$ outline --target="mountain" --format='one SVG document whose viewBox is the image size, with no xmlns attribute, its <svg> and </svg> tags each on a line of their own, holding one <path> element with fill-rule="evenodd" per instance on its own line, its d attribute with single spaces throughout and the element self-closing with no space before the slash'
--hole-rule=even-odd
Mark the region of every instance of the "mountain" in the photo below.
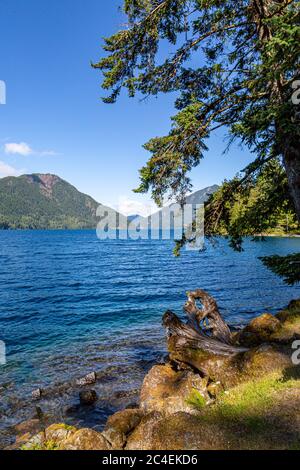
<svg viewBox="0 0 300 470">
<path fill-rule="evenodd" d="M 62 229 L 95 228 L 98 220 L 96 216 L 96 211 L 100 204 L 89 196 L 80 192 L 72 185 L 55 175 L 47 174 L 34 174 L 17 177 L 8 177 L 0 179 L 0 228 L 9 229 Z"/>
<path fill-rule="evenodd" d="M 187 196 L 186 201 L 187 204 L 202 204 L 206 202 L 212 194 L 213 194 L 219 189 L 219 185 L 213 185 L 193 193 L 191 195 Z"/>
<path fill-rule="evenodd" d="M 209 197 L 219 189 L 219 185 L 213 185 L 197 191 L 191 194 L 186 197 L 186 204 L 190 204 L 194 206 L 204 204 L 209 198 Z M 159 213 L 163 215 L 168 213 L 169 209 L 175 208 L 174 202 L 168 206 L 163 207 L 163 208 L 153 215 L 157 217 Z M 130 222 L 131 221 L 135 220 L 135 224 L 148 219 L 141 216 L 133 215 L 129 217 Z M 150 220 L 150 217 L 147 218 Z"/>
<path fill-rule="evenodd" d="M 116 214 L 120 224 L 127 228 L 127 218 L 120 215 L 112 209 L 103 206 L 87 195 L 80 192 L 73 186 L 56 175 L 48 174 L 32 174 L 18 177 L 8 177 L 0 179 L 0 229 L 71 229 L 96 228 L 100 220 L 96 215 L 98 207 L 102 207 L 104 212 L 108 209 L 110 216 L 110 226 L 116 225 Z M 212 186 L 196 192 L 187 197 L 187 203 L 194 204 L 202 204 L 219 186 Z M 130 222 L 141 217 L 135 215 L 128 218 Z"/>
</svg>

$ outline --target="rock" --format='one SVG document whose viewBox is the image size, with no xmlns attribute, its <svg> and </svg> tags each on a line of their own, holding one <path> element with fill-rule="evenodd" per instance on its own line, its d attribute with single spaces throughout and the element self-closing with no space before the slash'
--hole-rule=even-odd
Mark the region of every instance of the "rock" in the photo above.
<svg viewBox="0 0 300 470">
<path fill-rule="evenodd" d="M 90 450 L 112 450 L 110 445 L 103 435 L 91 429 L 80 429 L 73 434 L 70 438 L 65 441 L 62 446 L 60 446 L 61 450 L 83 450 L 81 451 Z"/>
<path fill-rule="evenodd" d="M 29 450 L 39 449 L 42 450 L 44 446 L 45 442 L 45 433 L 43 432 L 41 432 L 36 435 L 32 437 L 28 440 L 27 439 L 26 444 L 23 444 L 22 448 L 25 448 Z M 19 448 L 22 442 L 19 442 Z"/>
<path fill-rule="evenodd" d="M 300 300 L 294 300 L 289 304 L 288 308 L 278 313 L 276 317 L 281 321 L 282 327 L 280 331 L 274 334 L 272 340 L 283 343 L 289 344 L 293 341 L 300 338 Z"/>
<path fill-rule="evenodd" d="M 74 415 L 76 412 L 77 414 L 80 408 L 80 404 L 76 404 L 76 405 L 69 406 L 64 409 L 64 414 L 68 416 Z"/>
<path fill-rule="evenodd" d="M 98 399 L 98 396 L 95 390 L 87 390 L 79 393 L 80 403 L 82 405 L 91 405 L 95 403 Z"/>
<path fill-rule="evenodd" d="M 158 450 L 153 448 L 154 442 L 154 437 L 156 428 L 158 423 L 164 418 L 163 414 L 155 411 L 153 411 L 145 416 L 129 437 L 126 445 L 125 450 Z M 165 447 L 167 447 L 167 443 L 165 443 Z"/>
<path fill-rule="evenodd" d="M 41 428 L 41 424 L 39 420 L 37 419 L 31 419 L 20 423 L 14 427 L 14 430 L 17 435 L 23 435 L 27 433 L 31 435 L 33 435 L 37 433 L 40 429 Z"/>
<path fill-rule="evenodd" d="M 152 413 L 142 420 L 142 422 L 130 436 L 127 443 L 126 450 L 198 450 L 211 450 L 226 449 L 228 445 L 226 441 L 226 435 L 221 434 L 216 425 L 204 423 L 197 417 L 187 413 L 180 412 L 164 418 L 160 415 L 156 413 Z"/>
<path fill-rule="evenodd" d="M 96 374 L 95 372 L 91 372 L 84 377 L 76 380 L 76 385 L 80 386 L 84 386 L 93 384 L 96 382 L 97 378 Z"/>
<path fill-rule="evenodd" d="M 224 391 L 224 389 L 220 381 L 216 382 L 212 382 L 207 386 L 207 390 L 209 394 L 210 395 L 214 398 L 215 398 L 219 395 Z"/>
<path fill-rule="evenodd" d="M 145 413 L 149 413 L 153 411 L 157 411 L 167 415 L 173 414 L 179 411 L 184 411 L 192 413 L 196 411 L 188 402 L 191 395 L 196 389 L 202 395 L 205 401 L 209 400 L 209 396 L 206 389 L 207 383 L 207 379 L 203 379 L 200 375 L 187 370 L 177 372 L 173 370 L 170 364 L 166 365 L 159 365 L 152 368 L 145 378 L 142 386 L 140 398 L 140 407 Z"/>
<path fill-rule="evenodd" d="M 138 409 L 126 409 L 126 410 L 118 412 L 113 415 L 109 418 L 107 422 L 104 430 L 102 434 L 107 440 L 111 445 L 113 450 L 122 450 L 126 444 L 127 436 L 137 427 L 141 420 L 143 415 L 142 411 Z"/>
<path fill-rule="evenodd" d="M 42 396 L 42 389 L 39 388 L 37 389 L 33 391 L 32 391 L 31 395 L 33 399 L 37 400 L 41 398 Z"/>
<path fill-rule="evenodd" d="M 236 339 L 241 345 L 249 347 L 254 347 L 259 345 L 263 343 L 272 341 L 272 337 L 274 333 L 278 332 L 281 328 L 281 323 L 279 319 L 270 314 L 266 313 L 254 319 L 238 334 Z"/>
<path fill-rule="evenodd" d="M 269 373 L 277 371 L 283 373 L 287 370 L 292 367 L 291 357 L 275 347 L 265 344 L 246 352 L 239 365 L 241 370 L 239 382 L 248 381 L 253 378 L 259 378 L 263 377 Z"/>
<path fill-rule="evenodd" d="M 260 345 L 263 343 L 267 343 L 290 344 L 295 339 L 300 339 L 300 303 L 298 299 L 297 301 L 292 301 L 286 309 L 280 312 L 275 316 L 268 314 L 264 314 L 253 320 L 236 336 L 235 340 L 244 346 L 252 347 Z"/>
<path fill-rule="evenodd" d="M 45 430 L 45 441 L 49 441 L 53 442 L 59 446 L 63 445 L 65 441 L 71 437 L 77 430 L 75 427 L 70 426 L 63 424 L 54 424 L 50 426 Z"/>
<path fill-rule="evenodd" d="M 14 427 L 14 431 L 16 435 L 16 441 L 13 445 L 14 448 L 18 448 L 29 441 L 32 437 L 41 431 L 42 425 L 39 419 L 31 419 L 20 423 Z"/>
<path fill-rule="evenodd" d="M 282 322 L 295 320 L 299 319 L 300 321 L 300 299 L 296 300 L 292 300 L 289 304 L 288 307 L 277 314 L 276 317 Z"/>
<path fill-rule="evenodd" d="M 214 406 L 203 409 L 202 415 L 197 416 L 182 412 L 165 417 L 160 414 L 153 413 L 143 418 L 140 424 L 129 437 L 125 450 L 185 451 L 218 450 L 261 450 L 270 449 L 285 450 L 299 447 L 299 390 L 296 389 L 278 395 L 275 401 L 270 400 L 267 409 L 253 409 L 248 416 L 244 408 L 233 407 L 223 408 L 221 412 L 214 411 Z"/>
<path fill-rule="evenodd" d="M 214 382 L 221 382 L 224 389 L 232 387 L 244 381 L 251 379 L 251 377 L 261 377 L 267 372 L 275 371 L 277 370 L 282 371 L 286 368 L 291 367 L 291 362 L 290 351 L 279 350 L 279 346 L 262 345 L 258 347 L 231 357 L 221 356 L 215 354 L 211 354 L 198 349 L 176 347 L 177 339 L 175 336 L 169 340 L 168 345 L 170 353 L 170 359 L 179 362 L 187 362 L 192 365 L 195 369 L 205 371 L 210 380 Z"/>
</svg>

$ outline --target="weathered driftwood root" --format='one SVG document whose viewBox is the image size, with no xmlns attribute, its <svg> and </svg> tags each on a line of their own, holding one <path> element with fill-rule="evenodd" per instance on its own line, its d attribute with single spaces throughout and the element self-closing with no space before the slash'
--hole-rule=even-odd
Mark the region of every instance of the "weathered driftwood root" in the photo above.
<svg viewBox="0 0 300 470">
<path fill-rule="evenodd" d="M 203 329 L 211 332 L 211 336 L 219 340 L 224 343 L 231 344 L 231 333 L 229 328 L 221 316 L 216 301 L 203 290 L 199 289 L 192 292 L 187 292 L 188 300 L 185 305 L 184 309 L 188 316 L 191 324 L 196 330 L 200 332 L 202 331 L 201 324 L 203 325 Z M 203 308 L 199 309 L 196 303 L 197 299 L 201 301 Z M 207 320 L 208 325 L 204 325 Z"/>
<path fill-rule="evenodd" d="M 177 315 L 170 311 L 167 311 L 164 315 L 163 320 L 163 324 L 167 331 L 168 337 L 172 338 L 176 337 L 176 344 L 178 348 L 182 349 L 185 347 L 197 350 L 202 350 L 207 353 L 224 356 L 231 356 L 238 353 L 247 351 L 247 349 L 234 346 L 220 341 L 195 328 L 188 324 L 184 324 L 178 317 Z"/>
<path fill-rule="evenodd" d="M 219 367 L 221 361 L 225 367 L 228 359 L 228 365 L 232 363 L 232 358 L 247 351 L 247 349 L 234 346 L 231 341 L 232 339 L 230 330 L 228 326 L 222 318 L 215 300 L 202 290 L 188 293 L 188 300 L 184 307 L 184 309 L 188 316 L 188 323 L 183 323 L 172 311 L 167 311 L 163 318 L 163 324 L 167 330 L 168 338 L 168 347 L 171 360 L 190 365 L 206 374 L 217 366 Z M 196 300 L 200 300 L 202 304 L 203 308 L 201 309 L 197 307 Z M 203 324 L 207 321 L 207 325 Z"/>
</svg>

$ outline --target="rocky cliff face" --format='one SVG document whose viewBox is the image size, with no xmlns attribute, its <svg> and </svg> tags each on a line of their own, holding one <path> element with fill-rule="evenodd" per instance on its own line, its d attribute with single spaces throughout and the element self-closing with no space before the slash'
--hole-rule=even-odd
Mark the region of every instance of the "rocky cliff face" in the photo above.
<svg viewBox="0 0 300 470">
<path fill-rule="evenodd" d="M 53 189 L 56 183 L 59 182 L 60 178 L 58 176 L 50 174 L 37 174 L 33 175 L 30 175 L 26 176 L 28 182 L 32 184 L 38 184 L 42 193 L 47 197 L 51 198 L 53 191 Z"/>
</svg>

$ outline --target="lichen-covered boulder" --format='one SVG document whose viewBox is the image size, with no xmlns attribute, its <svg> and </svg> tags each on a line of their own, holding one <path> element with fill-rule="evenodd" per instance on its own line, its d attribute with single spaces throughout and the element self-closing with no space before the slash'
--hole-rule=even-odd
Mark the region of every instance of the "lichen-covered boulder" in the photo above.
<svg viewBox="0 0 300 470">
<path fill-rule="evenodd" d="M 139 424 L 143 416 L 142 410 L 138 409 L 127 409 L 116 413 L 110 417 L 107 422 L 104 430 L 102 434 L 105 438 L 110 444 L 113 450 L 122 450 L 126 443 L 127 437 Z"/>
<path fill-rule="evenodd" d="M 159 422 L 165 418 L 161 412 L 153 411 L 142 418 L 140 423 L 130 435 L 128 438 L 125 450 L 159 450 L 154 448 L 154 440 L 155 430 Z"/>
<path fill-rule="evenodd" d="M 46 429 L 44 435 L 45 433 L 45 441 L 48 442 L 53 442 L 58 445 L 63 445 L 64 441 L 68 440 L 77 430 L 75 427 L 66 425 L 64 424 L 53 424 Z"/>
<path fill-rule="evenodd" d="M 37 419 L 29 419 L 31 420 L 24 421 L 18 424 L 14 427 L 15 432 L 18 434 L 32 433 L 33 432 L 40 428 L 41 424 L 39 420 Z"/>
<path fill-rule="evenodd" d="M 235 337 L 235 341 L 244 346 L 252 347 L 260 345 L 263 343 L 275 343 L 285 345 L 291 344 L 294 339 L 300 338 L 300 302 L 297 300 L 290 303 L 288 307 L 280 312 L 275 316 L 266 313 L 254 319 Z"/>
<path fill-rule="evenodd" d="M 293 365 L 289 355 L 274 346 L 264 344 L 245 353 L 241 359 L 239 364 L 240 372 L 239 382 L 247 381 L 252 378 L 258 378 L 263 377 L 267 374 L 275 371 L 283 373 Z"/>
<path fill-rule="evenodd" d="M 91 429 L 80 429 L 73 434 L 59 446 L 61 450 L 78 450 L 82 451 L 91 450 L 112 450 L 110 445 L 103 435 Z"/>
<path fill-rule="evenodd" d="M 157 413 L 152 413 L 143 419 L 141 423 L 131 435 L 128 440 L 126 450 L 182 450 L 227 449 L 226 436 L 220 433 L 218 427 L 212 424 L 205 424 L 196 416 L 183 412 L 179 412 L 172 415 L 165 417 Z"/>
<path fill-rule="evenodd" d="M 22 448 L 30 450 L 43 450 L 45 447 L 46 441 L 44 432 L 41 432 L 32 437 L 24 444 L 20 447 Z"/>
<path fill-rule="evenodd" d="M 16 435 L 16 446 L 18 447 L 29 440 L 32 436 L 36 435 L 42 429 L 42 425 L 39 419 L 31 419 L 22 422 L 18 424 L 14 427 L 14 431 Z"/>
<path fill-rule="evenodd" d="M 264 344 L 233 356 L 223 356 L 215 354 L 211 354 L 202 350 L 189 347 L 178 348 L 176 343 L 180 340 L 176 337 L 171 337 L 168 343 L 171 361 L 186 363 L 192 365 L 196 370 L 203 371 L 212 382 L 220 382 L 223 388 L 230 388 L 252 377 L 262 377 L 265 373 L 279 370 L 281 371 L 292 366 L 290 351 L 285 350 L 278 347 Z"/>
<path fill-rule="evenodd" d="M 279 332 L 274 334 L 273 340 L 283 343 L 290 344 L 293 340 L 300 339 L 300 300 L 295 300 L 290 303 L 288 307 L 277 314 L 276 318 L 280 320 L 282 327 Z"/>
<path fill-rule="evenodd" d="M 206 388 L 207 384 L 207 379 L 203 379 L 200 375 L 187 370 L 177 372 L 172 368 L 170 364 L 154 366 L 146 376 L 143 383 L 140 396 L 140 407 L 145 413 L 149 413 L 153 411 L 159 411 L 165 415 L 169 415 L 179 411 L 184 411 L 192 413 L 196 411 L 192 407 L 188 402 L 191 394 L 195 389 L 203 396 L 204 400 L 209 400 L 209 396 Z"/>
<path fill-rule="evenodd" d="M 280 320 L 272 315 L 267 313 L 266 313 L 252 320 L 239 334 L 236 339 L 242 345 L 249 347 L 254 347 L 259 345 L 265 342 L 271 342 L 274 334 L 279 332 L 282 327 Z"/>
<path fill-rule="evenodd" d="M 276 316 L 281 322 L 289 321 L 291 322 L 295 321 L 295 323 L 298 323 L 298 319 L 300 322 L 300 299 L 296 300 L 292 300 L 289 304 L 287 308 L 279 312 Z"/>
</svg>

